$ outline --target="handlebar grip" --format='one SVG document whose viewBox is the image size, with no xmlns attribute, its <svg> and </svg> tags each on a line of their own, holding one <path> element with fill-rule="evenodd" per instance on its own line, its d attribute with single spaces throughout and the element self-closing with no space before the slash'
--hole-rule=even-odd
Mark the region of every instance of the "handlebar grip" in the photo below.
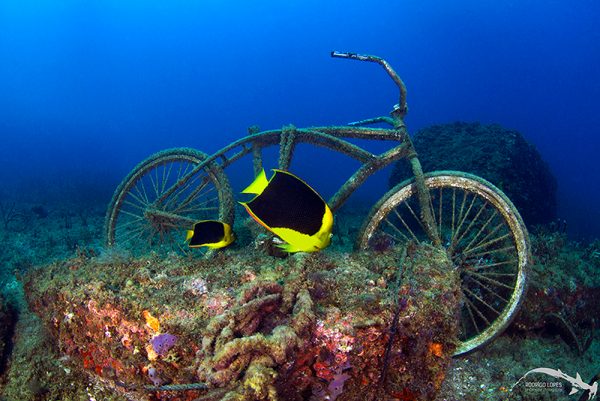
<svg viewBox="0 0 600 401">
<path fill-rule="evenodd" d="M 387 61 L 380 57 L 371 55 L 366 55 L 348 52 L 331 51 L 331 57 L 338 58 L 344 58 L 370 62 L 374 62 L 381 65 L 399 88 L 400 93 L 398 106 L 394 108 L 392 113 L 400 118 L 404 117 L 408 110 L 406 102 L 406 88 L 402 80 Z"/>
<path fill-rule="evenodd" d="M 380 60 L 380 58 L 375 56 L 358 54 L 359 53 L 345 52 L 333 51 L 330 53 L 332 58 L 333 57 L 353 59 L 364 61 L 376 61 Z"/>
</svg>

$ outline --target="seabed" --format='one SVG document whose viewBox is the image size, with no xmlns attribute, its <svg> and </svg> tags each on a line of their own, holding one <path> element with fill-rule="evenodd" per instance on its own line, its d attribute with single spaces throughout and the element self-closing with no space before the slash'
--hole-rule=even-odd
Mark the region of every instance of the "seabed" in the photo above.
<svg viewBox="0 0 600 401">
<path fill-rule="evenodd" d="M 85 219 L 54 213 L 32 220 L 35 230 L 18 230 L 9 226 L 3 230 L 2 321 L 4 330 L 0 350 L 4 355 L 0 381 L 1 400 L 500 400 L 553 400 L 576 399 L 583 393 L 567 397 L 570 388 L 566 382 L 560 389 L 512 387 L 527 371 L 539 367 L 554 368 L 587 381 L 600 371 L 599 348 L 594 329 L 600 310 L 600 279 L 594 273 L 600 267 L 599 242 L 585 246 L 567 241 L 563 233 L 541 230 L 532 235 L 534 255 L 530 286 L 524 306 L 510 328 L 492 343 L 464 356 L 452 357 L 458 338 L 459 279 L 442 251 L 427 245 L 413 245 L 402 251 L 393 248 L 380 252 L 351 252 L 348 246 L 333 246 L 323 252 L 278 258 L 267 255 L 262 240 L 246 241 L 208 257 L 177 253 L 136 256 L 117 249 L 105 250 L 100 246 L 102 214 L 100 210 Z M 536 376 L 535 380 L 552 381 L 556 379 Z"/>
</svg>

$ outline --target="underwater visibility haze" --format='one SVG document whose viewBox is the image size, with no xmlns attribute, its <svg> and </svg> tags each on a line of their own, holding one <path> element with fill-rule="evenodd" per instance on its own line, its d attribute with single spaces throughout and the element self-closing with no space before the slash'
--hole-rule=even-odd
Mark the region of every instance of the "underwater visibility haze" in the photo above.
<svg viewBox="0 0 600 401">
<path fill-rule="evenodd" d="M 598 315 L 600 313 L 600 3 L 594 0 L 448 1 L 4 1 L 0 3 L 0 400 L 563 400 L 569 397 L 559 388 L 531 389 L 525 377 L 532 369 L 557 368 L 586 382 L 574 382 L 583 399 L 600 377 Z M 264 135 L 264 142 L 247 142 L 246 155 L 228 165 L 232 152 L 190 175 L 189 183 L 168 193 L 172 185 L 206 157 L 249 134 L 274 129 L 272 136 Z M 390 139 L 411 143 L 390 151 L 384 165 L 347 199 L 336 192 L 357 169 L 348 189 L 380 168 L 373 155 L 391 150 Z M 141 220 L 155 231 L 157 236 L 134 250 L 119 245 L 142 236 Z M 399 80 L 375 57 L 366 62 L 348 52 L 384 58 L 406 85 L 406 109 Z M 417 167 L 396 159 L 414 157 L 412 143 L 424 170 L 465 170 L 421 175 Z M 382 116 L 388 118 L 369 126 L 341 127 L 350 123 Z M 395 185 L 415 174 L 417 182 L 383 195 Z M 354 146 L 330 140 L 343 132 Z M 336 142 L 336 151 L 312 146 Z M 378 130 L 389 121 L 396 132 Z M 260 153 L 260 145 L 278 145 Z"/>
<path fill-rule="evenodd" d="M 498 2 L 474 1 L 321 2 L 317 1 L 199 2 L 104 2 L 92 4 L 42 1 L 4 1 L 0 8 L 0 54 L 0 107 L 2 175 L 6 190 L 25 182 L 94 182 L 93 187 L 104 186 L 105 196 L 136 163 L 154 151 L 175 146 L 191 146 L 209 153 L 244 135 L 251 124 L 268 130 L 292 123 L 297 126 L 339 124 L 388 113 L 396 100 L 396 88 L 378 67 L 328 58 L 330 51 L 337 50 L 378 55 L 388 60 L 407 84 L 409 109 L 406 122 L 411 133 L 430 125 L 464 120 L 496 123 L 521 132 L 540 152 L 558 180 L 559 217 L 566 220 L 571 234 L 588 240 L 598 236 L 600 220 L 597 153 L 599 33 L 595 23 L 600 12 L 596 1 L 525 1 Z M 330 174 L 320 174 L 319 163 L 313 163 L 314 178 L 326 184 Z"/>
</svg>

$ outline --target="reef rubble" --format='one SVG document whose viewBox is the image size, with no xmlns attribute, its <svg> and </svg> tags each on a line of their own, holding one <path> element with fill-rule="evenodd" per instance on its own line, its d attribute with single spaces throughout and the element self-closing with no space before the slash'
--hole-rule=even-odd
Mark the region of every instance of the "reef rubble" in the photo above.
<svg viewBox="0 0 600 401">
<path fill-rule="evenodd" d="M 151 400 L 434 400 L 443 383 L 457 340 L 457 316 L 459 297 L 459 279 L 443 251 L 426 245 L 412 245 L 401 254 L 396 250 L 381 252 L 297 254 L 285 259 L 272 258 L 254 250 L 230 250 L 206 259 L 172 254 L 165 257 L 154 255 L 136 259 L 116 253 L 98 256 L 80 255 L 30 272 L 23 280 L 30 308 L 40 316 L 64 361 L 111 388 L 124 399 Z"/>
<path fill-rule="evenodd" d="M 0 377 L 6 369 L 13 344 L 12 345 L 15 326 L 17 321 L 17 313 L 14 307 L 0 294 Z"/>
</svg>

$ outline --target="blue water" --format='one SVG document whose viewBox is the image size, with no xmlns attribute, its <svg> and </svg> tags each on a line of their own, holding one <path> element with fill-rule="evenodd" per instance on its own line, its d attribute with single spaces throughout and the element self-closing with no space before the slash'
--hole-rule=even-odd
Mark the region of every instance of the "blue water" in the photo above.
<svg viewBox="0 0 600 401">
<path fill-rule="evenodd" d="M 406 120 L 411 133 L 428 125 L 459 120 L 498 124 L 518 130 L 537 147 L 559 181 L 559 216 L 567 220 L 570 234 L 582 239 L 600 236 L 600 171 L 598 164 L 600 113 L 600 3 L 595 0 L 449 1 L 316 1 L 109 1 L 99 2 L 5 0 L 0 3 L 0 123 L 3 192 L 37 190 L 43 198 L 66 187 L 107 197 L 120 180 L 135 164 L 154 151 L 174 146 L 190 146 L 211 152 L 244 135 L 248 126 L 257 124 L 266 129 L 292 123 L 298 126 L 341 123 L 388 113 L 397 98 L 397 90 L 379 66 L 329 58 L 331 49 L 379 55 L 389 60 L 407 84 L 410 110 Z M 343 178 L 309 153 L 301 169 L 323 193 Z M 239 168 L 233 171 L 239 181 L 251 180 L 251 172 Z M 384 191 L 386 177 L 379 177 L 370 185 Z"/>
</svg>

